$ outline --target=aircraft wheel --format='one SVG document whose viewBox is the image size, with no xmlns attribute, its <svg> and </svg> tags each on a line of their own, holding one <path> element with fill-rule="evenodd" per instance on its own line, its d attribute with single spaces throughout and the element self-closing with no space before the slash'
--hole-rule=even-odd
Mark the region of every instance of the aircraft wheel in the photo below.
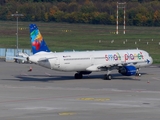
<svg viewBox="0 0 160 120">
<path fill-rule="evenodd" d="M 76 79 L 82 79 L 83 76 L 81 75 L 83 74 L 77 73 L 74 75 L 75 80 Z"/>
<path fill-rule="evenodd" d="M 104 80 L 107 80 L 107 75 L 105 74 L 104 76 Z"/>
<path fill-rule="evenodd" d="M 113 77 L 109 74 L 108 76 L 108 80 L 111 80 L 112 78 Z"/>
<path fill-rule="evenodd" d="M 111 80 L 112 78 L 113 77 L 109 74 L 110 75 L 105 74 L 104 76 L 104 80 Z"/>
<path fill-rule="evenodd" d="M 136 77 L 137 76 L 141 77 L 141 74 L 140 73 L 136 73 Z"/>
</svg>

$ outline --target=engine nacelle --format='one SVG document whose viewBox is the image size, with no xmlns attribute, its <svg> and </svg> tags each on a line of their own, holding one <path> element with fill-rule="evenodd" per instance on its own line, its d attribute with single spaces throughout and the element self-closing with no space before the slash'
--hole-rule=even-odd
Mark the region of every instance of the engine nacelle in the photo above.
<svg viewBox="0 0 160 120">
<path fill-rule="evenodd" d="M 125 66 L 119 69 L 119 73 L 120 73 L 125 76 L 131 76 L 136 74 L 136 67 L 132 66 Z"/>
</svg>

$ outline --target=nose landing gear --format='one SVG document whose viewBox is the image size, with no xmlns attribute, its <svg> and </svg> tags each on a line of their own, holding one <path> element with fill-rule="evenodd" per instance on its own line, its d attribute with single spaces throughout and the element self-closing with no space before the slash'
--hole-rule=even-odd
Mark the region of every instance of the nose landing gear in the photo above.
<svg viewBox="0 0 160 120">
<path fill-rule="evenodd" d="M 140 68 L 137 68 L 136 72 L 136 76 L 137 76 L 141 77 L 141 74 L 139 72 Z"/>
</svg>

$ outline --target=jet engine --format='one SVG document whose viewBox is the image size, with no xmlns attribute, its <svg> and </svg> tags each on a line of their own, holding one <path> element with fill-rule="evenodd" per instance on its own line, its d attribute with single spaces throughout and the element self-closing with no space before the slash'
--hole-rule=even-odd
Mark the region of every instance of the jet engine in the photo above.
<svg viewBox="0 0 160 120">
<path fill-rule="evenodd" d="M 136 67 L 134 66 L 123 66 L 125 67 L 121 67 L 119 70 L 119 74 L 120 73 L 125 76 L 129 76 L 136 75 Z"/>
</svg>

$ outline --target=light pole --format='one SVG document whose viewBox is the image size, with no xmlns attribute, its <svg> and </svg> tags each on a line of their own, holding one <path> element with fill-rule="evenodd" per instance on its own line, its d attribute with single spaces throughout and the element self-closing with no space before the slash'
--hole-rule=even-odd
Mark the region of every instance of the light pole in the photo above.
<svg viewBox="0 0 160 120">
<path fill-rule="evenodd" d="M 17 52 L 18 55 L 18 17 L 21 17 L 25 15 L 21 14 L 18 14 L 18 12 L 17 10 L 15 14 L 12 14 L 10 15 L 17 18 L 17 31 L 16 36 L 17 34 L 17 42 L 16 40 L 17 44 L 16 42 Z"/>
</svg>

